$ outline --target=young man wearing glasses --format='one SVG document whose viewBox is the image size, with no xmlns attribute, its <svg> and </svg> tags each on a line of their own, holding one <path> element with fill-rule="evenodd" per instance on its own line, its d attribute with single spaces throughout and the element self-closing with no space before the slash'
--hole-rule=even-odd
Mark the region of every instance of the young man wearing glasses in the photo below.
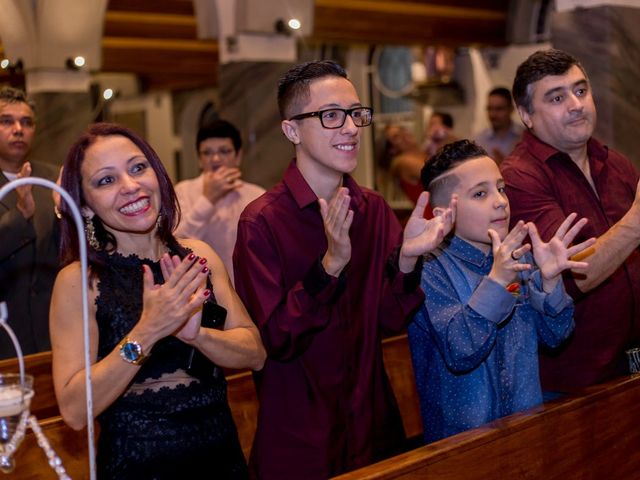
<svg viewBox="0 0 640 480">
<path fill-rule="evenodd" d="M 232 255 L 236 237 L 238 220 L 243 209 L 253 200 L 266 191 L 261 187 L 241 180 L 240 164 L 242 157 L 242 141 L 240 133 L 235 126 L 225 120 L 217 120 L 199 129 L 196 142 L 199 164 L 202 173 L 197 178 L 181 181 L 174 187 L 181 207 L 181 220 L 176 230 L 176 235 L 180 237 L 197 238 L 209 244 L 222 259 L 233 283 Z"/>
<path fill-rule="evenodd" d="M 397 405 L 384 370 L 381 343 L 382 333 L 402 330 L 410 313 L 422 303 L 424 297 L 419 287 L 422 254 L 436 247 L 452 226 L 452 205 L 440 216 L 428 221 L 422 218 L 429 194 L 423 193 L 403 233 L 396 217 L 378 193 L 359 186 L 349 174 L 356 168 L 361 128 L 371 125 L 372 109 L 363 106 L 343 67 L 331 61 L 317 61 L 294 66 L 278 83 L 278 100 L 284 134 L 293 145 L 296 153 L 281 182 L 247 207 L 240 218 L 234 260 L 237 291 L 260 330 L 268 355 L 264 369 L 255 376 L 260 408 L 250 465 L 254 477 L 266 479 L 324 479 L 394 454 L 403 446 L 404 434 Z"/>
</svg>

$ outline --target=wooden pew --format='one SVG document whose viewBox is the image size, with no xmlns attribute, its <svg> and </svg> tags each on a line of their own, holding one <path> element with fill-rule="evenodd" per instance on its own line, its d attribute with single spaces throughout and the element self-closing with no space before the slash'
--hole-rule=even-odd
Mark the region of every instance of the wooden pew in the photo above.
<svg viewBox="0 0 640 480">
<path fill-rule="evenodd" d="M 407 434 L 412 437 L 421 433 L 418 401 L 410 365 L 407 337 L 403 335 L 383 340 L 383 347 L 385 362 L 391 382 L 397 395 Z M 243 450 L 248 458 L 256 427 L 258 407 L 257 398 L 251 372 L 241 371 L 227 375 L 229 401 L 238 430 Z M 51 351 L 25 356 L 25 368 L 27 373 L 34 376 L 34 389 L 36 393 L 31 403 L 31 413 L 41 420 L 59 416 L 59 411 L 54 392 L 51 369 Z M 17 359 L 0 360 L 0 373 L 15 373 L 19 372 Z"/>
<path fill-rule="evenodd" d="M 588 389 L 581 395 L 565 397 L 526 412 L 513 415 L 476 429 L 445 439 L 335 478 L 341 480 L 401 479 L 436 478 L 440 480 L 463 479 L 467 480 L 500 478 L 509 479 L 605 479 L 640 478 L 640 375 L 625 377 Z"/>
<path fill-rule="evenodd" d="M 36 415 L 46 436 L 55 450 L 61 458 L 68 473 L 72 478 L 87 478 L 88 472 L 86 430 L 76 432 L 69 428 L 58 415 L 51 375 L 50 352 L 25 357 L 26 369 L 27 373 L 34 375 L 35 391 L 31 412 Z M 412 437 L 421 435 L 421 427 L 416 389 L 414 384 L 406 335 L 384 339 L 383 344 L 384 358 L 389 377 L 397 397 L 407 434 Z M 248 458 L 255 433 L 258 409 L 258 403 L 251 371 L 241 371 L 227 374 L 229 402 L 245 456 Z M 17 470 L 11 476 L 17 480 L 24 480 L 57 478 L 48 465 L 44 452 L 37 446 L 34 433 L 29 430 L 16 455 Z M 18 372 L 17 360 L 0 361 L 0 371 Z M 52 418 L 47 418 L 46 411 L 55 412 Z"/>
<path fill-rule="evenodd" d="M 490 424 L 408 452 L 371 466 L 337 477 L 341 480 L 362 479 L 411 479 L 428 477 L 441 479 L 532 478 L 639 478 L 636 472 L 640 470 L 640 429 L 640 376 L 622 378 L 587 390 L 581 395 L 570 396 L 531 410 L 502 419 Z M 406 336 L 389 338 L 383 343 L 385 364 L 400 407 L 407 434 L 411 436 L 421 436 L 421 425 Z M 46 435 L 72 478 L 86 478 L 88 469 L 86 431 L 76 432 L 67 427 L 58 416 L 50 419 L 39 418 Z M 228 375 L 229 400 L 244 452 L 248 455 L 255 430 L 258 406 L 251 374 L 245 371 Z M 55 478 L 43 452 L 37 447 L 33 433 L 29 431 L 16 456 L 17 467 L 11 478 L 18 480 Z"/>
</svg>

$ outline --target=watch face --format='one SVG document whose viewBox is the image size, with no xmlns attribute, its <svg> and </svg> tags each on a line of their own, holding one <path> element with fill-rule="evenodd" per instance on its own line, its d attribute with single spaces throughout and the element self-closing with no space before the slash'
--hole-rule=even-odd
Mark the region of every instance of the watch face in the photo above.
<svg viewBox="0 0 640 480">
<path fill-rule="evenodd" d="M 129 362 L 133 362 L 137 361 L 140 357 L 141 353 L 141 347 L 136 343 L 130 342 L 126 342 L 128 343 L 123 344 L 120 351 L 122 358 Z"/>
</svg>

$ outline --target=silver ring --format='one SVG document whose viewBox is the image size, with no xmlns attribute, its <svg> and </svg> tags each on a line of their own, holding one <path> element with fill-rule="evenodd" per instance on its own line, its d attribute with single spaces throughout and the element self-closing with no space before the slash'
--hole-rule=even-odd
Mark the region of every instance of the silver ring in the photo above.
<svg viewBox="0 0 640 480">
<path fill-rule="evenodd" d="M 516 261 L 520 260 L 518 259 L 520 258 L 518 258 L 514 255 L 515 251 L 515 250 L 511 252 L 511 258 Z"/>
</svg>

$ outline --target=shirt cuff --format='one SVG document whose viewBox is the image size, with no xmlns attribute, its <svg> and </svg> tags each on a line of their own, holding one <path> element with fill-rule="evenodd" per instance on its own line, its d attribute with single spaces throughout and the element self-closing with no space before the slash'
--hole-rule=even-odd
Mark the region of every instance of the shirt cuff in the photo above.
<svg viewBox="0 0 640 480">
<path fill-rule="evenodd" d="M 529 279 L 529 300 L 532 307 L 539 312 L 552 316 L 556 316 L 572 303 L 572 299 L 567 295 L 562 281 L 559 281 L 553 291 L 549 293 L 545 292 L 542 287 L 542 279 L 540 271 L 536 270 L 531 275 Z"/>
<path fill-rule="evenodd" d="M 344 268 L 338 277 L 334 277 L 326 272 L 322 264 L 320 256 L 313 264 L 303 279 L 303 286 L 306 292 L 322 304 L 326 304 L 334 302 L 342 293 L 346 287 L 346 273 L 348 265 Z"/>
<path fill-rule="evenodd" d="M 481 316 L 497 324 L 499 324 L 509 316 L 516 304 L 516 298 L 504 287 L 498 283 L 487 277 L 484 277 L 469 299 L 468 305 Z"/>
<path fill-rule="evenodd" d="M 420 288 L 421 277 L 424 260 L 424 256 L 419 256 L 412 271 L 408 273 L 401 272 L 399 268 L 399 258 L 400 246 L 397 246 L 392 252 L 387 260 L 386 271 L 388 277 L 391 281 L 392 291 L 399 293 L 411 293 Z"/>
</svg>

